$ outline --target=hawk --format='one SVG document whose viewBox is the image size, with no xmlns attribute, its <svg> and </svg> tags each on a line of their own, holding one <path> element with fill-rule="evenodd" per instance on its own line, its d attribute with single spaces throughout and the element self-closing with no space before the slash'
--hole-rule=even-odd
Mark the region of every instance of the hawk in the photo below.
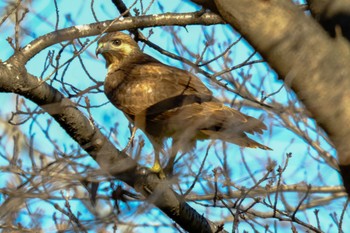
<svg viewBox="0 0 350 233">
<path fill-rule="evenodd" d="M 96 55 L 100 54 L 104 57 L 108 71 L 104 85 L 104 91 L 111 103 L 125 114 L 129 121 L 144 132 L 154 147 L 155 159 L 152 171 L 162 172 L 159 160 L 159 154 L 163 149 L 165 139 L 172 138 L 172 152 L 167 167 L 171 170 L 176 155 L 179 150 L 186 152 L 190 151 L 195 145 L 196 140 L 217 139 L 236 144 L 242 147 L 259 148 L 267 151 L 272 149 L 249 138 L 246 133 L 254 134 L 255 133 L 262 134 L 267 128 L 264 123 L 257 119 L 243 114 L 235 109 L 226 106 L 213 96 L 212 92 L 205 86 L 199 78 L 187 71 L 166 65 L 154 58 L 142 52 L 137 43 L 128 35 L 121 32 L 115 32 L 104 35 L 98 42 L 98 46 L 96 50 Z"/>
</svg>

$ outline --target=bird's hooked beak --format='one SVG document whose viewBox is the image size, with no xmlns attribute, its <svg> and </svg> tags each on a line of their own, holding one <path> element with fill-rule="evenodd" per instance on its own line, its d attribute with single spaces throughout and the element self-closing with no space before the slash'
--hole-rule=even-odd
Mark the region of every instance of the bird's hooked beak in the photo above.
<svg viewBox="0 0 350 233">
<path fill-rule="evenodd" d="M 99 43 L 97 47 L 95 52 L 96 56 L 97 58 L 98 56 L 98 55 L 103 53 L 109 50 L 109 46 L 108 43 Z"/>
</svg>

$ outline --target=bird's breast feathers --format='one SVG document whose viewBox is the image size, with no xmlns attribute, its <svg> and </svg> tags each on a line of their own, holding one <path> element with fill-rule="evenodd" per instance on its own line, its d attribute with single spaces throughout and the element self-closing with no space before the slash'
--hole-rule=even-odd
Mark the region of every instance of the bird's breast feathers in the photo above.
<svg viewBox="0 0 350 233">
<path fill-rule="evenodd" d="M 160 63 L 153 63 L 149 64 L 132 64 L 112 70 L 112 69 L 109 70 L 105 84 L 105 91 L 108 97 L 116 106 L 124 111 L 127 109 L 129 115 L 135 113 L 142 111 L 155 104 L 168 98 L 180 95 L 199 95 L 203 93 L 211 95 L 211 92 L 202 84 L 198 78 L 188 73 L 182 73 L 182 71 L 176 68 L 170 67 Z"/>
</svg>

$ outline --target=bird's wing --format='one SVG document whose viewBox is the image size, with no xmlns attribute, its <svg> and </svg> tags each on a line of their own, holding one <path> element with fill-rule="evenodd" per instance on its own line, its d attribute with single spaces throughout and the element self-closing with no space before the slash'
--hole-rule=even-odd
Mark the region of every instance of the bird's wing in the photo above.
<svg viewBox="0 0 350 233">
<path fill-rule="evenodd" d="M 142 74 L 142 78 L 154 80 L 161 83 L 165 86 L 172 87 L 172 95 L 189 94 L 208 95 L 212 95 L 212 93 L 203 83 L 199 78 L 187 71 L 171 66 L 166 65 L 151 57 L 153 59 L 147 59 L 147 62 L 141 62 L 133 67 L 132 72 L 136 74 Z"/>
<path fill-rule="evenodd" d="M 106 95 L 115 101 L 111 102 L 118 102 L 119 107 L 124 113 L 134 115 L 143 111 L 147 111 L 147 114 L 153 114 L 168 110 L 179 106 L 183 104 L 189 104 L 194 102 L 211 101 L 216 101 L 212 95 L 211 91 L 204 85 L 198 77 L 186 71 L 163 64 L 152 58 L 147 59 L 135 59 L 133 62 L 123 66 L 122 68 L 115 72 L 109 74 L 115 77 L 107 78 L 107 81 L 118 79 L 116 76 L 122 76 L 123 82 L 114 89 L 107 91 Z M 148 111 L 146 110 L 151 107 L 153 108 Z"/>
</svg>

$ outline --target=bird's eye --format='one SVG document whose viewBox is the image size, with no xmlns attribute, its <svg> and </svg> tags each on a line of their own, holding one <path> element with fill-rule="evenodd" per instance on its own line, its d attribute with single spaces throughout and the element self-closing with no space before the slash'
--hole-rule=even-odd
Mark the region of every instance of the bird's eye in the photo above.
<svg viewBox="0 0 350 233">
<path fill-rule="evenodd" d="M 121 45 L 121 40 L 119 39 L 116 39 L 115 41 L 114 39 L 112 43 L 114 43 L 112 44 L 117 46 Z"/>
</svg>

